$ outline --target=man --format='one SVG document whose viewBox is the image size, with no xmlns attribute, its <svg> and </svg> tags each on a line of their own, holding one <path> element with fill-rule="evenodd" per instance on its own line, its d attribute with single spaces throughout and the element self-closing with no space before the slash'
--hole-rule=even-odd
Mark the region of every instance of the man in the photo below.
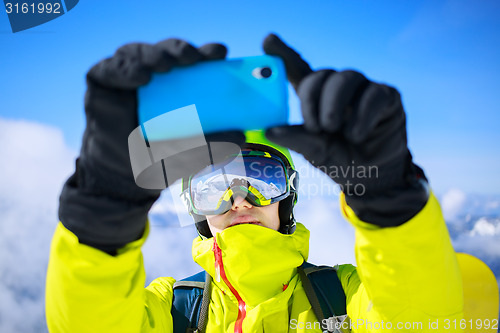
<svg viewBox="0 0 500 333">
<path fill-rule="evenodd" d="M 266 138 L 234 132 L 206 136 L 218 165 L 229 155 L 245 164 L 253 153 L 274 159 L 286 171 L 276 195 L 263 196 L 271 181 L 259 187 L 259 178 L 235 173 L 222 189 L 211 190 L 211 196 L 188 185 L 191 214 L 197 218 L 200 235 L 193 243 L 193 257 L 213 278 L 206 330 L 210 332 L 321 332 L 313 323 L 317 320 L 296 269 L 307 259 L 309 234 L 305 226 L 294 221 L 292 208 L 295 203 L 293 168 L 284 146 L 296 151 L 321 170 L 351 166 L 377 168 L 377 177 L 357 177 L 351 174 L 333 173 L 328 175 L 344 189 L 340 204 L 344 215 L 355 227 L 357 268 L 347 264 L 338 267 L 337 274 L 344 290 L 353 332 L 399 331 L 428 332 L 447 323 L 462 319 L 463 305 L 461 281 L 456 259 L 436 198 L 429 192 L 422 170 L 414 165 L 407 147 L 404 111 L 397 90 L 372 82 L 355 71 L 312 70 L 303 59 L 272 33 L 264 41 L 264 52 L 284 59 L 288 77 L 300 99 L 305 124 L 267 129 Z M 47 322 L 51 332 L 173 332 L 171 311 L 173 278 L 159 278 L 144 289 L 144 272 L 140 248 L 147 235 L 147 213 L 160 192 L 141 189 L 134 184 L 128 153 L 127 137 L 137 125 L 137 87 L 147 83 L 152 72 L 164 72 L 177 65 L 188 65 L 202 60 L 225 58 L 226 50 L 221 44 L 210 44 L 197 48 L 181 40 L 170 39 L 154 45 L 128 44 L 92 68 L 87 75 L 88 87 L 85 102 L 87 125 L 75 173 L 66 183 L 61 194 L 60 223 L 54 235 L 47 279 Z M 169 179 L 190 179 L 208 183 L 215 168 L 201 164 L 191 155 L 187 160 L 179 155 L 178 168 L 169 168 Z M 243 151 L 227 151 L 217 142 L 234 142 Z M 362 196 L 349 190 L 354 185 L 364 188 Z M 325 248 L 334 253 L 335 245 L 325 244 Z"/>
</svg>

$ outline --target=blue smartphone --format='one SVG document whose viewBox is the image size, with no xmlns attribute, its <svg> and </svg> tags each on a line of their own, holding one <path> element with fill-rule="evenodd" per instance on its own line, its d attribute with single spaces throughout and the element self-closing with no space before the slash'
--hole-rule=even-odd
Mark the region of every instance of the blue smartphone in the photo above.
<svg viewBox="0 0 500 333">
<path fill-rule="evenodd" d="M 281 59 L 275 56 L 264 55 L 259 56 L 222 60 L 214 60 L 201 62 L 189 66 L 177 67 L 166 73 L 154 74 L 150 82 L 138 90 L 138 111 L 139 123 L 145 127 L 148 140 L 163 140 L 180 138 L 200 134 L 200 130 L 205 134 L 221 131 L 263 129 L 274 126 L 286 125 L 288 121 L 288 92 L 285 68 Z"/>
</svg>

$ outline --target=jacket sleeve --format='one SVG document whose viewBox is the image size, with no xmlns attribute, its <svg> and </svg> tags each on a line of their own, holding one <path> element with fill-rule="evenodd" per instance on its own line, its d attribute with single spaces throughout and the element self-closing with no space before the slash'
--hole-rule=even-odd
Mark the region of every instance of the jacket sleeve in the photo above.
<svg viewBox="0 0 500 333">
<path fill-rule="evenodd" d="M 172 332 L 172 319 L 170 313 L 172 298 L 172 286 L 175 281 L 171 278 L 156 279 L 148 288 L 144 289 L 145 277 L 141 247 L 145 240 L 147 231 L 144 237 L 123 247 L 115 257 L 94 248 L 79 243 L 76 236 L 59 223 L 53 237 L 47 275 L 46 290 L 46 314 L 47 324 L 50 332 L 96 332 Z"/>
<path fill-rule="evenodd" d="M 461 332 L 460 328 L 454 329 L 453 320 L 459 323 L 463 316 L 463 295 L 461 277 L 456 257 L 437 199 L 431 194 L 424 208 L 409 221 L 397 227 L 382 228 L 360 221 L 341 196 L 341 205 L 344 216 L 355 226 L 355 253 L 358 266 L 356 270 L 352 265 L 344 265 L 339 268 L 338 273 L 347 296 L 347 310 L 356 333 L 369 331 L 370 325 L 385 325 L 388 329 L 389 322 L 393 329 L 403 328 L 419 332 L 434 332 L 438 331 Z"/>
</svg>

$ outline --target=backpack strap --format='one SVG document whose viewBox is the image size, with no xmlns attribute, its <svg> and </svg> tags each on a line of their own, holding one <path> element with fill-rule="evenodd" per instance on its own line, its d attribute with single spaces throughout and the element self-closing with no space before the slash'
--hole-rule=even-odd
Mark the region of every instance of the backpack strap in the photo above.
<svg viewBox="0 0 500 333">
<path fill-rule="evenodd" d="M 346 297 L 335 268 L 328 266 L 318 266 L 305 262 L 297 269 L 300 276 L 305 293 L 322 328 L 326 332 L 342 332 L 340 333 L 350 332 L 349 325 L 349 320 L 346 309 Z"/>
<path fill-rule="evenodd" d="M 173 320 L 174 333 L 180 333 L 203 332 L 205 331 L 206 322 L 208 314 L 208 307 L 210 302 L 211 278 L 205 270 L 185 279 L 175 282 L 173 286 L 173 298 L 171 312 Z"/>
<path fill-rule="evenodd" d="M 207 324 L 208 312 L 210 302 L 211 294 L 212 278 L 207 272 L 206 275 L 206 280 L 203 292 L 202 299 L 201 308 L 199 314 L 199 318 L 197 328 L 198 326 L 198 332 L 200 333 L 205 332 L 206 324 Z"/>
<path fill-rule="evenodd" d="M 346 297 L 335 268 L 328 266 L 318 266 L 305 262 L 297 269 L 307 297 L 318 320 L 325 332 L 334 332 L 345 333 L 350 332 L 349 321 L 346 310 Z M 174 283 L 173 288 L 173 299 L 171 312 L 173 320 L 174 333 L 200 333 L 205 332 L 211 293 L 211 276 L 203 271 L 192 276 Z"/>
</svg>

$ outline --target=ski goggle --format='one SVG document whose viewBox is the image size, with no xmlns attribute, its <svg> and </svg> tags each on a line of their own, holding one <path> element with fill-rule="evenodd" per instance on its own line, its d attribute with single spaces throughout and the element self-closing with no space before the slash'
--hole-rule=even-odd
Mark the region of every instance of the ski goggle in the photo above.
<svg viewBox="0 0 500 333">
<path fill-rule="evenodd" d="M 183 193 L 186 202 L 193 213 L 201 215 L 217 215 L 222 214 L 230 210 L 236 196 L 241 196 L 254 206 L 260 207 L 269 205 L 282 200 L 289 196 L 291 190 L 295 190 L 296 171 L 286 167 L 282 159 L 267 152 L 244 150 L 241 154 L 225 162 L 209 166 L 189 178 L 187 186 Z"/>
</svg>

